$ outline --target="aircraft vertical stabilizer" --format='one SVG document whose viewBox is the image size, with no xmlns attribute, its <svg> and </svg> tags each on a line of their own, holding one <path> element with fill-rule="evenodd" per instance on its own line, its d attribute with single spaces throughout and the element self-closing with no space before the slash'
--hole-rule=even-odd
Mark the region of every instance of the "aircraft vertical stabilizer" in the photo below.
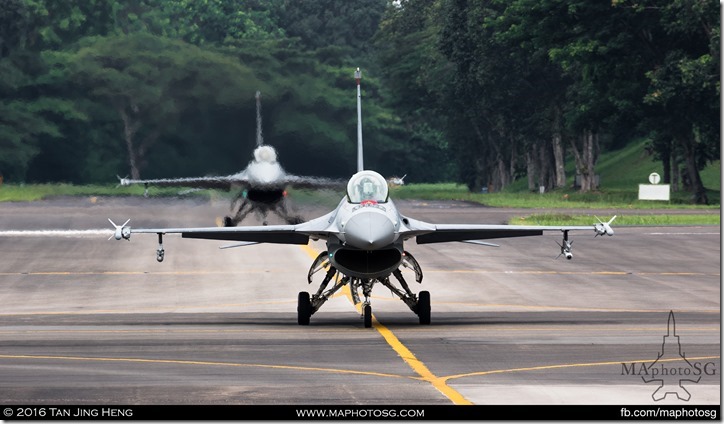
<svg viewBox="0 0 724 424">
<path fill-rule="evenodd" d="M 357 172 L 364 171 L 363 158 L 363 149 L 362 132 L 361 109 L 361 87 L 360 89 L 361 74 L 360 67 L 355 72 L 355 77 L 357 85 L 357 106 L 358 124 L 357 128 L 358 144 L 358 159 Z"/>
</svg>

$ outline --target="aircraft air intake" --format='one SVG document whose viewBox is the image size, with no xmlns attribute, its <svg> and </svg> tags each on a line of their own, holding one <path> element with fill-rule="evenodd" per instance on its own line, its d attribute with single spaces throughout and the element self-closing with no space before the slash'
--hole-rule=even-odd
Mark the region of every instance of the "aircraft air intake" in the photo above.
<svg viewBox="0 0 724 424">
<path fill-rule="evenodd" d="M 348 274 L 362 278 L 368 278 L 388 274 L 398 267 L 402 259 L 402 253 L 397 249 L 392 248 L 390 249 L 374 250 L 370 251 L 347 249 L 340 249 L 335 252 L 334 260 L 340 268 L 346 270 Z"/>
</svg>

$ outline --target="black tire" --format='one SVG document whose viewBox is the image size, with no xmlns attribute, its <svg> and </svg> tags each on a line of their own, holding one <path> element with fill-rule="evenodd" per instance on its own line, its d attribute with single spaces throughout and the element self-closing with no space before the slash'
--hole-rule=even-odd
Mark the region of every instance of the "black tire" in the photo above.
<svg viewBox="0 0 724 424">
<path fill-rule="evenodd" d="M 298 296 L 298 305 L 297 309 L 298 315 L 298 325 L 309 325 L 312 312 L 312 307 L 310 299 L 310 296 L 308 292 L 300 292 Z"/>
<path fill-rule="evenodd" d="M 421 291 L 418 296 L 417 312 L 419 319 L 420 324 L 429 325 L 431 321 L 431 312 L 430 293 L 427 291 Z"/>
<path fill-rule="evenodd" d="M 371 328 L 372 326 L 372 317 L 371 306 L 369 305 L 365 305 L 364 308 L 364 324 L 365 328 Z"/>
</svg>

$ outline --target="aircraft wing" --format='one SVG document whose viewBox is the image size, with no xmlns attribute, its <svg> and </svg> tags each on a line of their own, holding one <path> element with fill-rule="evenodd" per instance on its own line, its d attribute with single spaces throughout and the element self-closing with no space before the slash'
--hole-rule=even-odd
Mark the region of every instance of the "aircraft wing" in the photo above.
<svg viewBox="0 0 724 424">
<path fill-rule="evenodd" d="M 587 226 L 533 226 L 470 224 L 434 224 L 407 218 L 407 230 L 401 232 L 401 236 L 406 239 L 415 237 L 418 244 L 423 244 L 460 241 L 468 241 L 503 238 L 535 236 L 541 235 L 547 231 L 567 232 L 572 231 L 592 231 L 596 235 L 613 235 L 614 231 L 610 226 L 615 216 L 608 222 L 601 222 Z"/>
<path fill-rule="evenodd" d="M 257 226 L 223 227 L 155 228 L 134 228 L 127 226 L 128 221 L 122 225 L 117 225 L 109 220 L 115 228 L 114 236 L 117 240 L 128 239 L 135 233 L 153 233 L 161 235 L 168 234 L 180 234 L 182 238 L 248 242 L 255 243 L 296 244 L 306 245 L 311 240 L 326 239 L 332 234 L 337 233 L 336 226 L 332 225 L 331 213 L 298 225 L 275 225 Z"/>
<path fill-rule="evenodd" d="M 317 177 L 290 175 L 286 175 L 280 180 L 275 180 L 271 182 L 252 180 L 245 171 L 236 174 L 225 176 L 192 177 L 180 178 L 137 180 L 125 178 L 120 178 L 120 185 L 125 186 L 135 184 L 151 185 L 162 187 L 189 187 L 203 189 L 216 189 L 229 190 L 233 187 L 246 187 L 250 186 L 259 187 L 288 187 L 300 189 L 337 189 L 342 190 L 346 188 L 346 181 Z"/>
<path fill-rule="evenodd" d="M 305 176 L 300 176 L 291 174 L 287 174 L 283 179 L 284 186 L 297 189 L 330 189 L 345 190 L 347 185 L 348 180 L 342 180 L 319 177 Z"/>
<path fill-rule="evenodd" d="M 248 179 L 241 173 L 228 176 L 193 177 L 181 178 L 159 179 L 137 180 L 125 178 L 120 178 L 120 185 L 125 186 L 135 184 L 151 185 L 163 187 L 188 187 L 204 189 L 217 189 L 228 190 L 233 186 L 241 186 L 248 185 Z"/>
<path fill-rule="evenodd" d="M 297 232 L 294 225 L 271 225 L 265 226 L 223 227 L 174 228 L 143 228 L 139 229 L 126 227 L 130 232 L 127 234 L 137 233 L 180 234 L 182 238 L 234 241 L 261 243 L 296 244 L 307 244 L 309 239 L 309 235 L 303 233 Z"/>
</svg>

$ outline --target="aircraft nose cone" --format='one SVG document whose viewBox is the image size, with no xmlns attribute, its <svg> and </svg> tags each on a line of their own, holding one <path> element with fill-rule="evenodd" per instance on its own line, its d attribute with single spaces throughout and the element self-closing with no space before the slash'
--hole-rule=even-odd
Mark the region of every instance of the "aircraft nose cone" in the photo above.
<svg viewBox="0 0 724 424">
<path fill-rule="evenodd" d="M 373 250 L 385 247 L 389 245 L 394 241 L 395 231 L 393 223 L 384 213 L 372 210 L 368 211 L 359 211 L 352 216 L 347 222 L 344 229 L 346 243 L 357 248 L 367 250 Z"/>
</svg>

